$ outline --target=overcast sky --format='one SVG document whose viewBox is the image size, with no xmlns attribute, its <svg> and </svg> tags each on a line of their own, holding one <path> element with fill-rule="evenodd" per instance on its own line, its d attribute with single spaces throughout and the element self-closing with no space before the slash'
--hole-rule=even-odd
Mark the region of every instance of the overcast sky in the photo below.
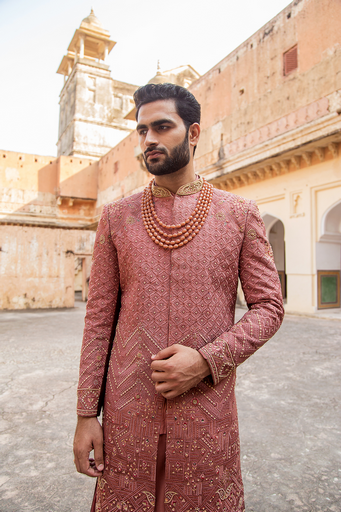
<svg viewBox="0 0 341 512">
<path fill-rule="evenodd" d="M 0 0 L 0 149 L 44 155 L 55 156 L 58 132 L 59 94 L 63 84 L 63 76 L 55 74 L 74 33 L 93 6 L 95 14 L 117 43 L 108 58 L 112 78 L 138 85 L 146 83 L 156 72 L 157 60 L 160 59 L 161 69 L 165 70 L 189 63 L 202 75 L 206 72 L 289 4 L 288 0 L 137 0 Z"/>
</svg>

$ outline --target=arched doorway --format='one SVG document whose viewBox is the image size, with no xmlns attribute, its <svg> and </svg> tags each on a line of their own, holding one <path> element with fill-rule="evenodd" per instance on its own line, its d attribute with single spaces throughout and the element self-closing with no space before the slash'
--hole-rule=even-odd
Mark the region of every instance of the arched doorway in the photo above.
<svg viewBox="0 0 341 512">
<path fill-rule="evenodd" d="M 285 234 L 284 225 L 282 221 L 276 217 L 270 214 L 266 213 L 263 216 L 263 220 L 266 228 L 266 232 L 267 236 L 272 248 L 274 256 L 275 263 L 279 276 L 281 283 L 282 290 L 282 294 L 283 298 L 287 298 L 287 282 L 286 275 L 285 252 Z"/>
<path fill-rule="evenodd" d="M 341 200 L 329 208 L 324 214 L 321 221 L 321 235 L 316 245 L 316 259 L 317 281 L 318 309 L 335 308 L 340 308 L 340 281 L 341 259 Z"/>
</svg>

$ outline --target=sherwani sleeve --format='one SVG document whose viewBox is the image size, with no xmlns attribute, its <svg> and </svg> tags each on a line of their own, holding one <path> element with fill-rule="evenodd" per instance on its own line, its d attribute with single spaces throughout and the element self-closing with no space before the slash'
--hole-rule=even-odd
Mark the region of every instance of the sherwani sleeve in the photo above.
<svg viewBox="0 0 341 512">
<path fill-rule="evenodd" d="M 233 326 L 230 330 L 221 334 L 218 338 L 202 347 L 199 351 L 209 365 L 213 381 L 215 385 L 225 378 L 235 368 L 242 363 L 275 334 L 281 324 L 284 314 L 281 288 L 278 275 L 274 261 L 271 247 L 266 237 L 265 227 L 255 202 L 250 202 L 245 224 L 242 228 L 244 232 L 244 236 L 239 259 L 239 275 L 246 300 L 249 309 L 238 323 Z"/>
<path fill-rule="evenodd" d="M 110 337 L 112 331 L 118 297 L 119 283 L 119 269 L 116 249 L 111 238 L 108 212 L 111 205 L 106 205 L 103 210 L 96 234 L 90 278 L 88 299 L 86 311 L 85 324 L 81 353 L 78 392 L 77 414 L 81 416 L 97 416 L 99 401 L 102 388 L 109 348 Z"/>
</svg>

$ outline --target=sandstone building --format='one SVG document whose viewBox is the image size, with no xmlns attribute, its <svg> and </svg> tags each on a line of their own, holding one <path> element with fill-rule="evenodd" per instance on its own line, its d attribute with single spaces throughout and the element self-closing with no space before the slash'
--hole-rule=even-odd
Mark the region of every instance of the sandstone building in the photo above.
<svg viewBox="0 0 341 512">
<path fill-rule="evenodd" d="M 217 187 L 256 200 L 264 220 L 281 280 L 287 311 L 310 313 L 322 308 L 340 308 L 341 226 L 341 47 L 339 34 L 341 30 L 341 3 L 337 0 L 296 0 L 203 76 L 199 77 L 189 66 L 177 69 L 173 80 L 183 80 L 202 105 L 202 137 L 196 153 L 196 170 Z M 145 170 L 136 132 L 132 130 L 131 102 L 120 103 L 120 114 L 114 109 L 115 89 L 111 84 L 111 96 L 103 95 L 103 101 L 112 101 L 104 108 L 102 102 L 95 111 L 91 102 L 85 121 L 71 107 L 64 106 L 64 127 L 60 133 L 58 159 L 1 151 L 0 156 L 0 173 L 3 190 L 1 198 L 0 255 L 1 282 L 0 308 L 73 306 L 75 283 L 85 291 L 96 224 L 104 204 L 141 190 L 152 179 Z M 113 42 L 105 33 L 96 48 L 97 57 L 89 53 L 87 23 L 84 19 L 59 68 L 67 77 L 60 99 L 72 94 L 72 81 L 75 74 L 83 75 L 84 83 L 78 94 L 90 94 L 88 77 L 97 72 L 101 79 L 111 81 L 101 61 Z M 107 128 L 129 134 L 103 155 L 100 148 L 112 143 L 97 126 L 96 114 L 101 112 L 112 116 Z M 90 124 L 95 136 L 88 137 L 83 125 Z M 165 80 L 158 73 L 152 81 Z M 96 59 L 92 67 L 84 60 Z M 132 90 L 125 83 L 127 98 Z"/>
<path fill-rule="evenodd" d="M 97 158 L 105 154 L 134 129 L 134 123 L 123 118 L 133 107 L 132 95 L 138 86 L 111 79 L 109 67 L 105 61 L 116 43 L 110 39 L 109 32 L 103 28 L 92 9 L 90 15 L 83 20 L 79 28 L 75 32 L 68 48 L 67 54 L 63 58 L 57 72 L 64 75 L 64 85 L 60 95 L 60 112 L 58 150 L 58 155 L 89 156 Z"/>
</svg>

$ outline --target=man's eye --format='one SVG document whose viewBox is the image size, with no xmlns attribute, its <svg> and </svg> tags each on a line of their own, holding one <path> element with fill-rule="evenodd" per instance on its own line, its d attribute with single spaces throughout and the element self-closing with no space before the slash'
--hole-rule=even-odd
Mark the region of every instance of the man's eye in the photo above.
<svg viewBox="0 0 341 512">
<path fill-rule="evenodd" d="M 141 130 L 138 132 L 140 136 L 144 136 L 145 135 L 147 131 L 145 130 Z"/>
<path fill-rule="evenodd" d="M 168 126 L 164 125 L 160 125 L 162 126 L 159 126 L 159 130 L 162 131 L 164 131 L 168 129 Z"/>
</svg>

